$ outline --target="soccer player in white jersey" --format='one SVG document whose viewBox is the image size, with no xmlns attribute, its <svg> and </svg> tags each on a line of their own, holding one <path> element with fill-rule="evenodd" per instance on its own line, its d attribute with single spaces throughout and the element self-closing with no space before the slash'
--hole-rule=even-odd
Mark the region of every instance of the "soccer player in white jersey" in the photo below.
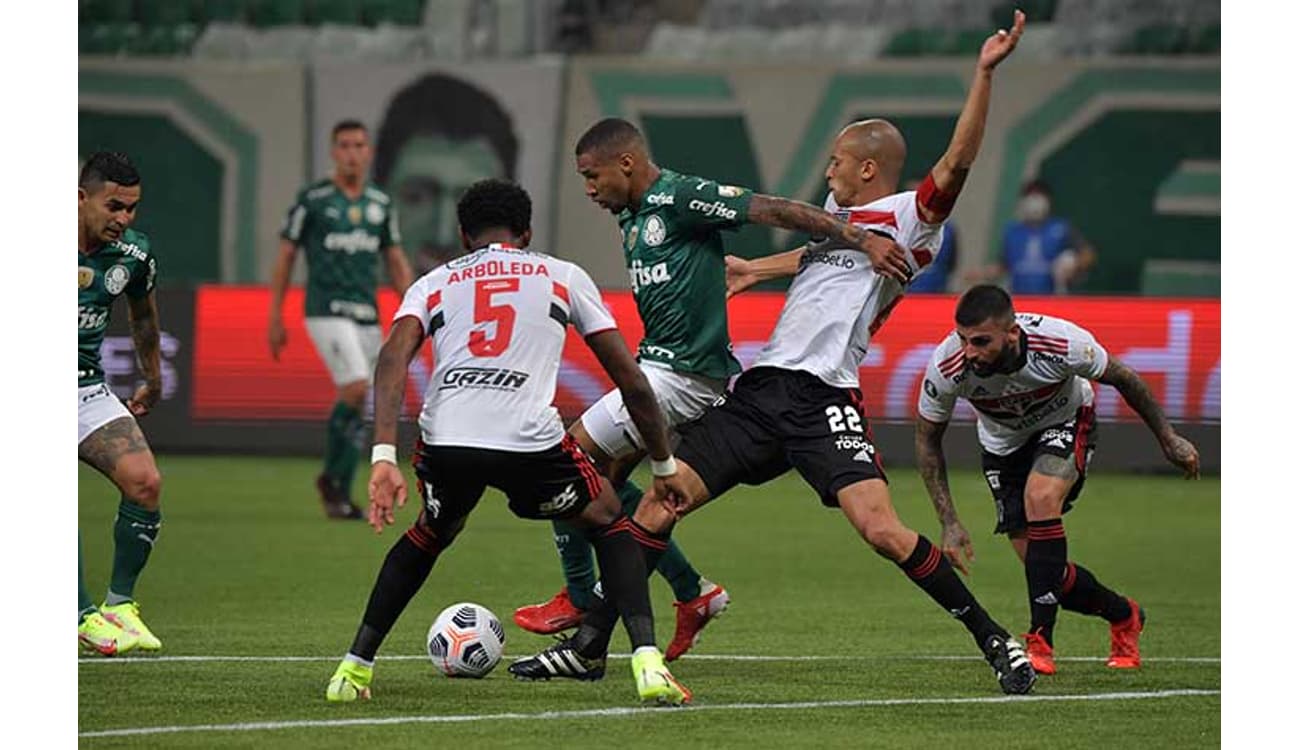
<svg viewBox="0 0 1300 750">
<path fill-rule="evenodd" d="M 941 522 L 943 553 L 964 572 L 973 554 L 970 537 L 958 518 L 949 489 L 942 439 L 958 397 L 964 398 L 977 410 L 983 469 L 997 509 L 996 533 L 1006 534 L 1025 566 L 1031 621 L 1025 644 L 1035 671 L 1041 674 L 1054 674 L 1053 630 L 1058 607 L 1103 618 L 1111 624 L 1110 668 L 1131 669 L 1141 666 L 1138 639 L 1146 617 L 1138 603 L 1103 586 L 1087 568 L 1068 560 L 1066 537 L 1061 518 L 1079 496 L 1096 442 L 1093 380 L 1114 386 L 1151 429 L 1169 461 L 1193 478 L 1199 474 L 1199 458 L 1195 446 L 1173 430 L 1149 388 L 1133 370 L 1108 354 L 1087 330 L 1063 319 L 1014 311 L 1011 297 L 999 287 L 983 284 L 967 291 L 956 306 L 956 327 L 934 351 L 919 398 L 916 443 L 918 466 Z"/>
<path fill-rule="evenodd" d="M 765 275 L 796 274 L 770 342 L 721 403 L 683 429 L 676 460 L 687 494 L 670 498 L 652 490 L 633 517 L 663 545 L 678 520 L 739 483 L 761 484 L 795 467 L 827 507 L 839 507 L 864 540 L 880 554 L 894 561 L 918 586 L 965 625 L 991 665 L 1004 692 L 1019 694 L 1030 691 L 1036 677 L 1021 646 L 983 610 L 936 545 L 902 524 L 893 508 L 881 461 L 862 410 L 857 370 L 873 330 L 900 299 L 905 284 L 874 268 L 867 255 L 832 240 L 752 263 L 744 282 L 730 285 L 735 291 Z M 826 177 L 832 194 L 826 205 L 842 210 L 851 223 L 888 237 L 904 250 L 912 274 L 929 262 L 940 246 L 942 221 L 948 216 L 978 150 L 987 111 L 993 68 L 1012 51 L 1023 31 L 1024 15 L 1018 12 L 1012 32 L 999 31 L 984 43 L 973 82 L 948 149 L 917 192 L 896 193 L 905 154 L 903 136 L 888 121 L 871 120 L 850 124 L 836 139 Z M 571 641 L 575 655 L 593 659 L 607 649 L 614 618 L 609 607 L 592 609 Z M 644 544 L 650 566 L 657 549 Z"/>
<path fill-rule="evenodd" d="M 422 505 L 419 517 L 391 549 L 379 573 L 353 644 L 327 686 L 327 700 L 343 702 L 369 697 L 375 654 L 398 616 L 428 576 L 437 558 L 454 540 L 487 486 L 502 490 L 516 516 L 533 519 L 567 518 L 591 538 L 604 581 L 605 595 L 623 619 L 634 650 L 632 668 L 641 700 L 680 705 L 691 696 L 670 674 L 655 643 L 645 563 L 635 538 L 650 536 L 624 515 L 609 483 L 600 477 L 592 460 L 565 431 L 553 401 L 566 328 L 573 324 L 622 393 L 632 418 L 647 441 L 657 492 L 676 493 L 681 489 L 661 412 L 650 386 L 628 350 L 590 277 L 578 265 L 524 249 L 530 242 L 531 202 L 525 190 L 510 182 L 486 179 L 470 187 L 457 204 L 464 255 L 421 277 L 406 292 L 376 366 L 375 430 L 368 516 L 377 533 L 394 521 L 393 505 L 403 506 L 408 492 L 396 458 L 397 422 L 409 365 L 426 338 L 433 340 L 435 372 L 424 398 L 414 462 Z M 604 661 L 582 664 L 584 680 L 604 677 Z"/>
</svg>

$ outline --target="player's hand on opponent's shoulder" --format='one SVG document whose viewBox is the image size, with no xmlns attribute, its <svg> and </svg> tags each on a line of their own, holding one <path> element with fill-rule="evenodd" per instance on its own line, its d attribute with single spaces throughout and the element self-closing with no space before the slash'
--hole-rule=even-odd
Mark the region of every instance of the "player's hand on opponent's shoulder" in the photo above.
<svg viewBox="0 0 1300 750">
<path fill-rule="evenodd" d="M 132 396 L 125 401 L 126 406 L 133 416 L 138 418 L 147 415 L 160 398 L 161 394 L 161 384 L 153 384 L 145 383 L 138 387 Z"/>
<path fill-rule="evenodd" d="M 281 320 L 277 318 L 274 318 L 269 321 L 267 335 L 271 353 L 273 359 L 278 361 L 280 352 L 284 349 L 287 344 L 287 332 Z"/>
<path fill-rule="evenodd" d="M 724 259 L 726 276 L 726 296 L 729 298 L 746 290 L 758 283 L 759 278 L 750 261 L 734 255 L 726 255 Z"/>
<path fill-rule="evenodd" d="M 1160 441 L 1163 452 L 1169 461 L 1183 470 L 1185 479 L 1199 479 L 1199 454 L 1194 444 L 1171 430 L 1169 434 Z"/>
<path fill-rule="evenodd" d="M 943 525 L 941 536 L 941 547 L 943 554 L 947 556 L 951 565 L 965 575 L 969 575 L 968 564 L 974 560 L 973 544 L 969 534 L 960 521 L 954 520 Z"/>
<path fill-rule="evenodd" d="M 393 524 L 395 519 L 393 513 L 394 506 L 401 507 L 405 505 L 407 494 L 405 479 L 400 469 L 394 464 L 387 461 L 378 461 L 372 464 L 369 486 L 369 495 L 368 522 L 377 533 L 382 533 L 384 526 Z"/>
<path fill-rule="evenodd" d="M 873 232 L 868 232 L 860 247 L 868 256 L 872 263 L 873 270 L 880 274 L 904 283 L 910 280 L 912 272 L 903 249 L 892 238 Z"/>
<path fill-rule="evenodd" d="M 1024 31 L 1026 20 L 1025 14 L 1019 10 L 1015 10 L 1013 26 L 1010 32 L 1000 29 L 987 39 L 982 46 L 978 60 L 978 67 L 985 71 L 991 71 L 1014 50 Z"/>
</svg>

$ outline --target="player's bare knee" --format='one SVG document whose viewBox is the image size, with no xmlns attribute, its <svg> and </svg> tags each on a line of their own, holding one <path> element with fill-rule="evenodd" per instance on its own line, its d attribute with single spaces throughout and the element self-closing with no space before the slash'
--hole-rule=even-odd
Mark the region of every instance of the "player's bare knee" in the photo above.
<svg viewBox="0 0 1300 750">
<path fill-rule="evenodd" d="M 1060 517 L 1064 498 L 1056 488 L 1050 487 L 1037 488 L 1033 487 L 1027 487 L 1024 494 L 1026 517 L 1029 521 L 1045 520 Z"/>
<path fill-rule="evenodd" d="M 122 489 L 125 497 L 133 503 L 149 510 L 157 510 L 160 504 L 161 486 L 162 482 L 160 474 L 156 467 L 150 466 L 133 472 L 125 478 Z"/>
<path fill-rule="evenodd" d="M 906 558 L 908 551 L 908 541 L 913 534 L 895 518 L 890 519 L 882 518 L 874 519 L 867 524 L 865 528 L 860 528 L 859 532 L 874 551 L 883 556 L 893 560 L 900 560 Z"/>
<path fill-rule="evenodd" d="M 652 533 L 659 534 L 667 533 L 672 528 L 674 521 L 674 516 L 663 504 L 652 499 L 647 495 L 639 505 L 633 517 L 634 522 Z"/>
<path fill-rule="evenodd" d="M 354 409 L 359 410 L 364 405 L 366 396 L 368 391 L 368 383 L 365 381 L 355 381 L 339 387 L 338 400 Z"/>
</svg>

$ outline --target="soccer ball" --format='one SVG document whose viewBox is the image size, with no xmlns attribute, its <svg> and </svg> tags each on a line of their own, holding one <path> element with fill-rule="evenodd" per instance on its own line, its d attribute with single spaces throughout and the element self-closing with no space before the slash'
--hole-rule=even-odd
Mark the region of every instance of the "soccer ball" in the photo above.
<svg viewBox="0 0 1300 750">
<path fill-rule="evenodd" d="M 503 657 L 505 638 L 504 630 L 498 618 L 488 609 L 475 603 L 464 602 L 448 606 L 438 615 L 428 632 L 426 642 L 428 655 L 436 669 L 448 677 L 465 677 L 480 678 L 490 673 Z"/>
</svg>

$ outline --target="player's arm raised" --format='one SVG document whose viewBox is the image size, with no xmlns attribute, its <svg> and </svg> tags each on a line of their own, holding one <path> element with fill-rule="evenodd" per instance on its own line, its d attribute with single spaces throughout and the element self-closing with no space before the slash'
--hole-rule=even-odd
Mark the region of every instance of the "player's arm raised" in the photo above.
<svg viewBox="0 0 1300 750">
<path fill-rule="evenodd" d="M 271 275 L 270 290 L 271 297 L 268 324 L 268 341 L 273 359 L 278 360 L 280 352 L 287 344 L 287 333 L 283 325 L 282 310 L 284 298 L 289 282 L 297 252 L 297 248 L 294 242 L 281 238 Z"/>
<path fill-rule="evenodd" d="M 671 453 L 666 423 L 649 382 L 631 354 L 620 332 L 616 328 L 592 333 L 586 337 L 587 344 L 621 393 L 630 417 L 644 439 L 647 451 L 652 460 L 652 470 L 655 476 L 656 494 L 661 497 L 671 494 L 681 497 L 687 496 L 677 482 L 676 465 Z"/>
<path fill-rule="evenodd" d="M 129 326 L 139 369 L 144 382 L 126 402 L 133 415 L 138 417 L 146 415 L 160 398 L 162 392 L 160 330 L 159 318 L 155 292 L 151 290 L 142 297 L 127 297 Z"/>
<path fill-rule="evenodd" d="M 1199 454 L 1194 444 L 1177 433 L 1167 419 L 1155 397 L 1143 380 L 1135 371 L 1117 359 L 1111 357 L 1099 381 L 1116 388 L 1129 406 L 1140 416 L 1156 437 L 1167 459 L 1183 470 L 1186 478 L 1193 479 L 1199 477 Z"/>
<path fill-rule="evenodd" d="M 964 574 L 969 574 L 967 562 L 973 561 L 974 555 L 971 537 L 959 520 L 950 491 L 942 441 L 948 422 L 934 422 L 919 416 L 916 422 L 915 447 L 917 464 L 937 515 L 942 525 L 942 550 L 952 564 Z"/>
<path fill-rule="evenodd" d="M 1015 49 L 1025 27 L 1025 14 L 1016 10 L 1012 31 L 999 30 L 985 41 L 980 52 L 971 86 L 955 127 L 948 149 L 931 170 L 917 192 L 918 211 L 926 222 L 936 224 L 945 220 L 951 211 L 980 147 L 988 111 L 993 69 Z"/>
<path fill-rule="evenodd" d="M 424 339 L 423 322 L 415 317 L 401 317 L 396 320 L 378 355 L 374 383 L 374 443 L 369 491 L 370 506 L 368 512 L 369 523 L 379 534 L 385 525 L 394 523 L 393 511 L 394 503 L 399 507 L 405 504 L 407 491 L 404 478 L 396 462 L 397 426 L 409 365 L 416 355 Z"/>
<path fill-rule="evenodd" d="M 868 255 L 875 271 L 905 283 L 912 273 L 903 250 L 887 237 L 842 221 L 826 211 L 806 203 L 755 192 L 749 205 L 748 218 L 750 222 L 779 228 L 806 232 L 814 237 L 825 237 L 856 248 Z M 787 258 L 783 263 L 787 268 L 790 262 Z M 797 271 L 797 259 L 793 265 Z"/>
</svg>

